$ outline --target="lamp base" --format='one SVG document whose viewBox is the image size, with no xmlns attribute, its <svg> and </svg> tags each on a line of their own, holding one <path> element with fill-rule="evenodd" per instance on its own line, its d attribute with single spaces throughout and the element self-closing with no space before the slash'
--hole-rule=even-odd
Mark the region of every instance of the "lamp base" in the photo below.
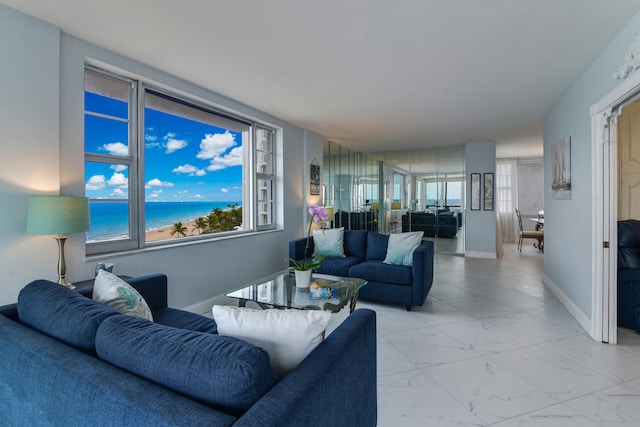
<svg viewBox="0 0 640 427">
<path fill-rule="evenodd" d="M 59 278 L 59 279 L 57 283 L 70 289 L 76 290 L 75 289 L 77 288 L 73 284 L 65 280 L 65 278 Z"/>
</svg>

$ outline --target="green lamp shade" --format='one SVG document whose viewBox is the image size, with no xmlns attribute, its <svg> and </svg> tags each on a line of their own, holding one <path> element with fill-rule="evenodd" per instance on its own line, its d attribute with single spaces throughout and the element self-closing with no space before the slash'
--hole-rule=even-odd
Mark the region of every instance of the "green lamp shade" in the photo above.
<svg viewBox="0 0 640 427">
<path fill-rule="evenodd" d="M 88 198 L 84 197 L 50 196 L 30 196 L 28 206 L 27 233 L 34 234 L 64 234 L 88 231 L 90 228 Z"/>
</svg>

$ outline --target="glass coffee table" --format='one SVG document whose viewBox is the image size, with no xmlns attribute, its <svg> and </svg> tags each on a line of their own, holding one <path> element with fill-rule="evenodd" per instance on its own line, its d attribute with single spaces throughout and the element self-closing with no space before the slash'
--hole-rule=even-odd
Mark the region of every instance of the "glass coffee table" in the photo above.
<svg viewBox="0 0 640 427">
<path fill-rule="evenodd" d="M 227 297 L 239 299 L 239 307 L 244 307 L 248 301 L 256 302 L 261 308 L 289 308 L 305 310 L 325 310 L 336 314 L 348 304 L 351 314 L 354 310 L 357 302 L 359 290 L 368 283 L 364 279 L 350 278 L 313 273 L 310 288 L 297 288 L 295 282 L 295 278 L 292 271 L 285 270 L 258 280 L 249 284 L 245 287 L 225 294 Z M 327 290 L 331 297 L 325 298 L 314 298 L 309 295 L 312 288 L 332 288 L 333 292 Z"/>
</svg>

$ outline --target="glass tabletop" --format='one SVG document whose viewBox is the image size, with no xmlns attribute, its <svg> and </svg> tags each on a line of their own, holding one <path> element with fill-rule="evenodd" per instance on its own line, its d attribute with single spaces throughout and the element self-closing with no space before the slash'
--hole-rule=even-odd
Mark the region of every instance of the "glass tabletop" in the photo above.
<svg viewBox="0 0 640 427">
<path fill-rule="evenodd" d="M 285 270 L 251 283 L 245 287 L 225 294 L 228 297 L 240 299 L 240 306 L 244 306 L 247 301 L 252 301 L 264 308 L 268 306 L 276 308 L 290 308 L 306 310 L 325 310 L 336 313 L 349 304 L 351 313 L 354 310 L 359 290 L 368 282 L 362 279 L 335 276 L 313 273 L 309 288 L 297 288 L 295 282 L 295 278 L 292 271 Z M 333 292 L 320 292 L 314 291 L 314 293 L 328 293 L 331 297 L 325 298 L 318 298 L 310 296 L 310 291 L 318 288 L 332 288 Z"/>
</svg>

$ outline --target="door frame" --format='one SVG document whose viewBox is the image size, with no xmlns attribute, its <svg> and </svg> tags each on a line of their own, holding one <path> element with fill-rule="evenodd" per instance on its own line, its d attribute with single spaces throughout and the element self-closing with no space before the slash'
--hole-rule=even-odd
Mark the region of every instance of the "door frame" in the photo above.
<svg viewBox="0 0 640 427">
<path fill-rule="evenodd" d="M 636 97 L 640 92 L 640 73 L 635 72 L 597 102 L 590 107 L 592 126 L 592 215 L 594 227 L 592 229 L 592 299 L 591 336 L 595 340 L 612 344 L 617 343 L 617 234 L 618 196 L 617 192 L 618 174 L 616 134 L 617 128 L 616 119 L 621 107 Z M 610 242 L 606 248 L 605 242 Z"/>
</svg>

